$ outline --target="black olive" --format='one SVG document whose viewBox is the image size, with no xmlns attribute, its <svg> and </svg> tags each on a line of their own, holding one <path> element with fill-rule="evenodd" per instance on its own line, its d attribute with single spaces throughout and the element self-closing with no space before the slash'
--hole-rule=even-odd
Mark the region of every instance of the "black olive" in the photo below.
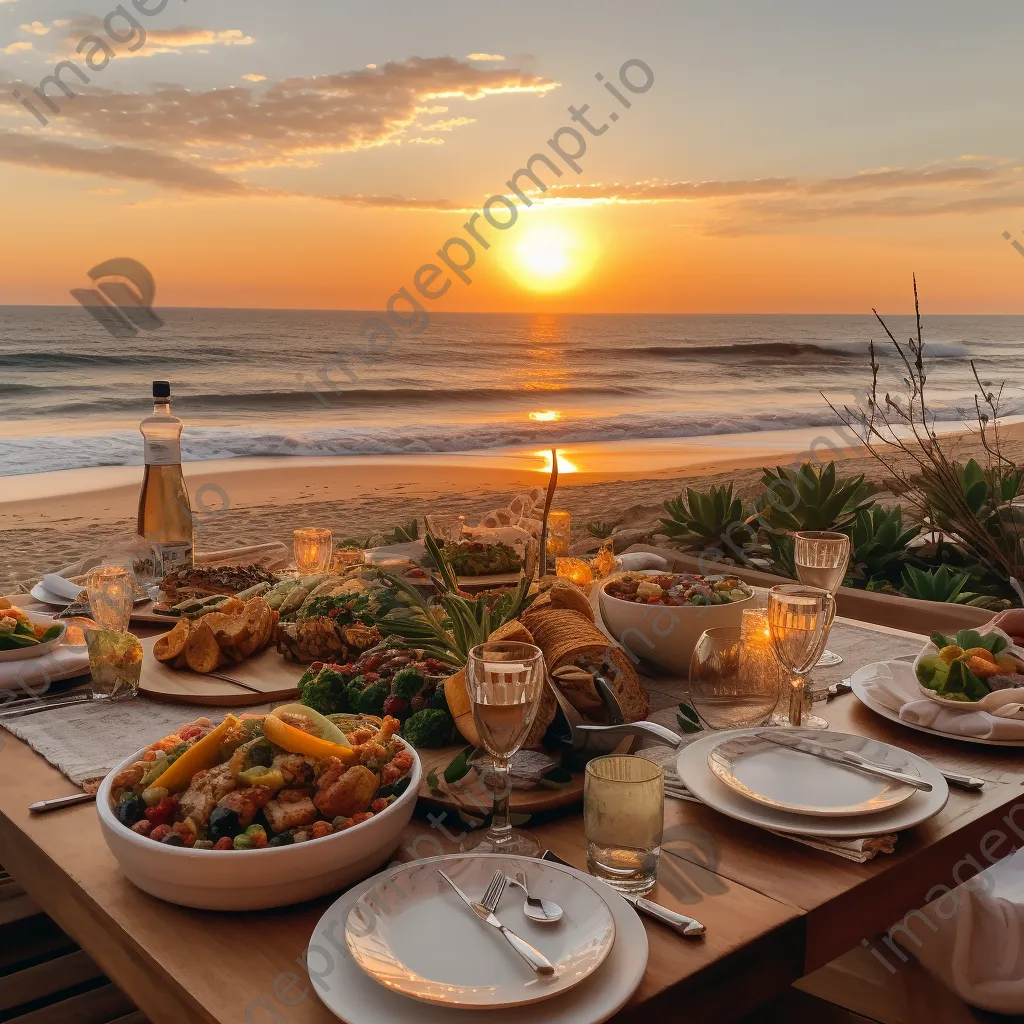
<svg viewBox="0 0 1024 1024">
<path fill-rule="evenodd" d="M 207 828 L 208 838 L 215 842 L 222 838 L 233 838 L 242 831 L 239 822 L 239 817 L 236 811 L 223 807 L 215 807 L 210 816 Z"/>
<path fill-rule="evenodd" d="M 145 810 L 145 804 L 141 797 L 132 795 L 121 800 L 115 809 L 115 816 L 121 824 L 130 827 L 143 818 Z"/>
<path fill-rule="evenodd" d="M 268 847 L 281 847 L 293 844 L 294 842 L 294 838 L 291 832 L 286 832 L 275 836 L 268 842 Z"/>
<path fill-rule="evenodd" d="M 174 832 L 170 832 L 161 840 L 162 844 L 179 847 L 184 847 L 184 841 L 180 835 Z"/>
</svg>

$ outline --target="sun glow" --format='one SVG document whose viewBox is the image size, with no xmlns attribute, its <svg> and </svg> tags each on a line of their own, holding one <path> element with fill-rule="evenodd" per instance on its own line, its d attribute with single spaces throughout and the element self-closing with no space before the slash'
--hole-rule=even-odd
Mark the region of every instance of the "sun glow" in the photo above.
<svg viewBox="0 0 1024 1024">
<path fill-rule="evenodd" d="M 532 411 L 528 414 L 531 421 L 544 422 L 553 422 L 561 419 L 561 412 L 553 410 L 548 410 L 544 411 Z"/>
<path fill-rule="evenodd" d="M 558 470 L 560 474 L 567 473 L 574 473 L 579 472 L 578 467 L 559 451 L 557 452 L 558 464 Z M 544 465 L 540 467 L 540 471 L 546 473 L 550 473 L 552 466 L 551 450 L 546 450 L 533 453 L 544 459 Z"/>
<path fill-rule="evenodd" d="M 573 286 L 589 272 L 594 260 L 592 248 L 582 236 L 555 223 L 538 223 L 527 226 L 505 257 L 506 271 L 522 286 L 534 291 L 547 292 L 563 291 Z"/>
</svg>

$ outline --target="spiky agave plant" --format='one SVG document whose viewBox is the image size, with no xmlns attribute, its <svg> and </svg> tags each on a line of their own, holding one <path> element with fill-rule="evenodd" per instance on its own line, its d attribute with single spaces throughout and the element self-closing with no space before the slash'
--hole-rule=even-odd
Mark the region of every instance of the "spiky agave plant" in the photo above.
<svg viewBox="0 0 1024 1024">
<path fill-rule="evenodd" d="M 853 523 L 858 512 L 871 504 L 872 485 L 866 482 L 864 474 L 855 477 L 837 478 L 835 462 L 830 462 L 819 470 L 810 463 L 804 463 L 795 471 L 779 466 L 774 471 L 764 468 L 762 480 L 767 492 L 758 500 L 758 518 L 761 524 L 775 530 L 800 531 L 846 531 Z"/>
<path fill-rule="evenodd" d="M 518 617 L 532 602 L 535 596 L 529 592 L 534 574 L 534 558 L 526 557 L 517 589 L 472 597 L 459 590 L 457 576 L 433 537 L 428 534 L 423 541 L 438 571 L 430 578 L 441 594 L 439 606 L 432 607 L 416 588 L 401 578 L 378 569 L 379 574 L 407 598 L 409 607 L 389 612 L 374 623 L 382 634 L 396 636 L 416 645 L 432 656 L 456 667 L 465 665 L 471 648 L 485 641 L 498 627 Z"/>
<path fill-rule="evenodd" d="M 674 499 L 664 502 L 664 508 L 669 517 L 660 520 L 666 535 L 681 542 L 721 548 L 729 541 L 730 532 L 733 528 L 743 524 L 749 513 L 741 498 L 734 497 L 732 484 L 724 486 L 711 485 L 706 493 L 691 487 Z"/>
</svg>

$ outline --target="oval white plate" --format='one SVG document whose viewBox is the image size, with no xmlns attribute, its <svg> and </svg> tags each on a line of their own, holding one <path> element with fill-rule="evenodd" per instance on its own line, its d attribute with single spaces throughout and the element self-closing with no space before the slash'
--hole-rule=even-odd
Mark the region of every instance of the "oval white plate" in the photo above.
<svg viewBox="0 0 1024 1024">
<path fill-rule="evenodd" d="M 56 624 L 63 627 L 61 632 L 58 636 L 51 640 L 31 646 L 0 651 L 0 663 L 19 661 L 36 658 L 51 652 L 62 643 L 66 634 L 66 623 L 57 622 L 48 616 L 29 613 L 30 618 L 34 624 L 44 624 L 48 627 Z"/>
<path fill-rule="evenodd" d="M 943 732 L 901 719 L 897 713 L 870 695 L 865 689 L 864 682 L 880 663 L 872 663 L 857 670 L 851 677 L 851 690 L 860 702 L 877 714 L 901 726 L 930 735 L 972 744 L 1008 747 L 1024 747 L 1024 739 L 995 739 Z"/>
<path fill-rule="evenodd" d="M 918 791 L 897 807 L 868 816 L 854 816 L 827 818 L 795 814 L 759 805 L 736 793 L 714 776 L 707 763 L 709 751 L 724 740 L 756 730 L 734 730 L 698 738 L 682 750 L 677 758 L 677 772 L 688 789 L 703 802 L 729 817 L 775 831 L 824 838 L 857 838 L 894 832 L 919 824 L 941 811 L 948 798 L 948 787 L 940 772 L 923 759 L 894 747 L 916 767 L 919 774 L 934 787 L 930 793 Z"/>
<path fill-rule="evenodd" d="M 391 876 L 390 868 L 343 894 L 325 913 L 313 932 L 305 958 L 314 991 L 330 1011 L 349 1024 L 408 1024 L 412 1018 L 419 1024 L 452 1024 L 453 1010 L 449 1007 L 421 1003 L 413 1005 L 403 995 L 385 990 L 358 968 L 344 941 L 345 922 L 353 905 L 370 888 Z M 585 881 L 606 901 L 616 924 L 616 939 L 604 967 L 569 992 L 532 1006 L 528 1012 L 530 1024 L 598 1024 L 619 1012 L 639 985 L 647 966 L 648 942 L 644 925 L 624 899 L 607 885 L 571 868 L 553 864 L 548 866 Z M 523 1009 L 513 1008 L 492 1010 L 466 1009 L 458 1011 L 458 1024 L 523 1024 Z M 427 869 L 439 866 L 448 873 L 464 855 L 417 861 L 417 866 Z M 539 861 L 509 858 L 525 870 Z"/>
<path fill-rule="evenodd" d="M 776 744 L 765 734 L 766 729 L 725 740 L 708 753 L 708 765 L 715 776 L 736 792 L 750 800 L 777 810 L 820 817 L 837 817 L 871 814 L 894 807 L 911 797 L 916 790 L 907 784 L 876 777 L 808 753 Z M 894 748 L 864 737 L 820 730 L 786 728 L 786 738 L 795 737 L 839 751 L 853 751 L 868 759 L 914 775 L 919 774 L 909 760 Z"/>
<path fill-rule="evenodd" d="M 541 951 L 555 966 L 555 975 L 539 977 L 496 929 L 477 918 L 438 873 L 439 865 L 424 869 L 419 862 L 394 868 L 389 877 L 377 882 L 357 900 L 346 919 L 345 938 L 349 952 L 366 974 L 387 988 L 413 998 L 454 1008 L 490 1009 L 517 1006 L 552 998 L 579 984 L 600 967 L 612 949 L 615 936 L 615 921 L 605 900 L 584 880 L 567 874 L 540 860 L 523 861 L 498 855 L 476 855 L 453 861 L 442 869 L 472 899 L 480 899 L 496 869 L 510 875 L 522 866 L 532 895 L 554 900 L 564 908 L 564 919 L 555 927 L 530 921 L 522 912 L 523 894 L 509 885 L 495 913 L 504 924 Z"/>
</svg>

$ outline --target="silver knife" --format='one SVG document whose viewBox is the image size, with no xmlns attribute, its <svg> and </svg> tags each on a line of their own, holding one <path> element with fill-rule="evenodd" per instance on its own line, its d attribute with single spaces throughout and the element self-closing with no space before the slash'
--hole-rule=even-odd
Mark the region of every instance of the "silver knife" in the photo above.
<svg viewBox="0 0 1024 1024">
<path fill-rule="evenodd" d="M 95 801 L 97 795 L 82 792 L 66 796 L 33 802 L 27 807 L 31 814 L 48 813 L 65 807 L 87 802 Z"/>
<path fill-rule="evenodd" d="M 870 762 L 851 752 L 837 750 L 799 738 L 786 736 L 784 730 L 758 732 L 758 736 L 776 744 L 833 762 L 864 773 L 901 782 L 925 792 L 930 792 L 933 788 L 931 784 L 920 778 L 895 769 Z"/>
<path fill-rule="evenodd" d="M 699 937 L 704 935 L 706 931 L 704 924 L 694 919 L 671 910 L 648 899 L 623 892 L 621 895 L 638 911 L 666 925 L 685 937 Z"/>
<path fill-rule="evenodd" d="M 948 783 L 967 790 L 978 790 L 984 787 L 985 783 L 983 779 L 949 771 L 933 766 L 939 771 Z M 854 752 L 846 751 L 847 757 L 857 759 L 862 763 L 873 767 L 888 768 L 887 766 L 863 757 L 863 756 Z"/>
<path fill-rule="evenodd" d="M 539 975 L 548 976 L 554 974 L 555 968 L 541 952 L 501 923 L 495 915 L 480 904 L 471 899 L 442 871 L 438 870 L 438 874 L 445 880 L 462 900 L 476 915 L 480 920 L 498 929 L 514 949 Z"/>
<path fill-rule="evenodd" d="M 98 699 L 91 694 L 74 695 L 46 701 L 41 701 L 30 699 L 23 704 L 19 702 L 16 706 L 12 707 L 5 705 L 0 707 L 0 720 L 26 716 L 45 711 L 87 702 Z"/>
</svg>

